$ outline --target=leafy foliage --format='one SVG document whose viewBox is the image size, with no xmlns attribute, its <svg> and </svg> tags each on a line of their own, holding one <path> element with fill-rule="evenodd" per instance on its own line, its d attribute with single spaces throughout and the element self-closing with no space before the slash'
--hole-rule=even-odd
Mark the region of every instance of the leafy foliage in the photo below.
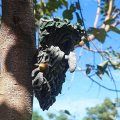
<svg viewBox="0 0 120 120">
<path fill-rule="evenodd" d="M 65 0 L 56 0 L 52 1 L 54 0 L 48 0 L 46 3 L 44 0 L 40 0 L 39 2 L 36 0 L 34 0 L 34 4 L 35 8 L 34 12 L 36 20 L 38 20 L 43 16 L 45 15 L 52 16 L 52 14 L 58 10 L 58 9 L 64 7 L 62 6 L 68 7 L 68 2 Z"/>
<path fill-rule="evenodd" d="M 89 108 L 85 109 L 87 110 L 87 116 L 83 119 L 86 120 L 115 120 L 118 115 L 118 113 L 117 109 L 116 104 L 112 102 L 109 98 L 106 98 L 103 103 L 94 107 Z"/>
<path fill-rule="evenodd" d="M 42 116 L 38 115 L 38 113 L 37 112 L 33 112 L 32 116 L 32 120 L 44 120 Z"/>
<path fill-rule="evenodd" d="M 97 66 L 97 70 L 96 74 L 101 78 L 101 76 L 105 73 L 107 73 L 106 69 L 108 65 L 108 61 L 104 61 L 104 62 L 98 65 Z"/>
<path fill-rule="evenodd" d="M 117 100 L 117 103 L 113 102 L 108 98 L 106 98 L 103 103 L 100 104 L 93 107 L 87 108 L 86 109 L 87 114 L 86 115 L 83 119 L 84 120 L 116 120 L 116 117 L 119 117 L 119 113 L 117 112 L 119 112 L 117 108 L 118 107 L 120 103 L 120 99 Z M 62 110 L 56 113 L 47 112 L 49 113 L 47 113 L 47 117 L 51 120 L 74 120 L 74 116 L 73 118 L 74 115 L 67 110 Z M 40 119 L 42 117 L 37 114 L 39 113 L 33 112 L 33 120 L 45 120 L 43 119 L 44 118 Z M 36 117 L 37 116 L 39 117 Z"/>
<path fill-rule="evenodd" d="M 49 120 L 71 120 L 71 116 L 65 113 L 67 112 L 64 112 L 68 110 L 62 111 L 63 110 L 59 111 L 59 112 L 55 114 L 55 113 L 48 112 L 46 115 L 47 116 Z M 33 112 L 33 115 L 32 120 L 46 120 L 44 118 L 39 115 L 38 114 L 37 112 Z"/>
<path fill-rule="evenodd" d="M 120 34 L 120 29 L 116 27 L 111 26 L 110 29 L 111 30 L 116 33 Z"/>
<path fill-rule="evenodd" d="M 68 115 L 63 112 L 60 111 L 58 115 L 51 113 L 47 113 L 48 118 L 52 120 L 69 120 L 68 117 Z M 51 118 L 51 116 L 52 116 L 52 117 Z"/>
<path fill-rule="evenodd" d="M 73 18 L 73 14 L 75 14 L 78 19 L 79 17 L 79 20 L 77 22 L 83 21 L 82 20 L 78 12 L 79 9 L 80 11 L 80 3 L 78 2 L 76 2 L 69 4 L 67 0 L 53 0 L 55 1 L 51 0 L 45 1 L 44 0 L 40 0 L 39 2 L 36 0 L 34 0 L 34 9 L 35 7 L 34 12 L 36 20 L 36 21 L 40 19 L 41 17 L 46 16 L 51 16 L 49 17 L 53 16 L 54 11 L 55 12 L 57 12 L 58 9 L 66 8 L 65 9 L 63 12 L 63 18 L 65 19 L 72 20 Z"/>
<path fill-rule="evenodd" d="M 104 43 L 106 39 L 108 30 L 107 33 L 106 31 L 103 27 L 102 25 L 106 25 L 104 26 L 108 25 L 110 26 L 110 30 L 108 31 L 110 31 L 120 34 L 120 30 L 117 26 L 116 24 L 120 23 L 116 21 L 118 21 L 117 19 L 119 18 L 120 10 L 116 5 L 115 7 L 115 4 L 114 4 L 113 5 L 112 8 L 111 13 L 108 13 L 110 5 L 109 4 L 111 0 L 110 1 L 106 0 L 101 0 L 100 4 L 99 8 L 100 6 L 100 13 L 101 19 L 103 22 L 103 23 L 100 27 L 94 28 L 95 27 L 90 27 L 87 32 L 89 33 L 87 34 L 91 34 L 95 35 L 95 37 L 99 42 Z M 109 19 L 108 19 L 105 17 L 109 14 L 111 14 Z M 113 0 L 113 3 L 114 3 L 115 3 L 115 0 Z M 116 14 L 116 18 L 115 16 Z"/>
<path fill-rule="evenodd" d="M 96 40 L 97 38 L 99 42 L 104 43 L 106 38 L 106 34 L 107 36 L 105 29 L 101 28 L 95 28 L 91 27 L 91 28 L 88 29 L 90 30 L 86 31 L 90 34 L 94 34 L 96 38 Z"/>
</svg>

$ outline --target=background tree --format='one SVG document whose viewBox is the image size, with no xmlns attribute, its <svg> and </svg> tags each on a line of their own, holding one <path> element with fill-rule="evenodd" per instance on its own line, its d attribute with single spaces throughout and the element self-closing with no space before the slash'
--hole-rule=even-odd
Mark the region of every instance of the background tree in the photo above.
<svg viewBox="0 0 120 120">
<path fill-rule="evenodd" d="M 51 113 L 47 113 L 48 118 L 52 120 L 69 120 L 70 118 L 70 116 L 63 111 L 59 111 L 58 114 Z"/>
<path fill-rule="evenodd" d="M 85 120 L 115 120 L 120 117 L 119 114 L 119 110 L 117 108 L 119 107 L 119 103 L 117 103 L 117 104 L 110 99 L 108 98 L 106 98 L 103 102 L 103 103 L 97 105 L 89 108 L 86 108 L 86 116 L 82 119 Z M 52 113 L 48 112 L 46 116 L 48 116 L 49 120 L 75 120 L 75 116 L 73 114 L 66 110 L 62 110 L 57 113 Z M 33 120 L 38 120 L 42 117 L 40 116 L 39 116 L 37 112 L 33 112 Z M 78 120 L 80 120 L 79 117 Z"/>
<path fill-rule="evenodd" d="M 87 116 L 83 119 L 86 120 L 116 120 L 119 115 L 118 112 L 116 104 L 112 102 L 109 98 L 106 98 L 103 103 L 94 107 L 89 108 L 85 109 L 87 110 Z"/>
<path fill-rule="evenodd" d="M 56 113 L 54 113 L 48 112 L 46 115 L 46 116 L 48 119 L 49 120 L 74 120 L 73 117 L 69 112 L 70 111 L 64 110 L 62 110 Z M 33 112 L 32 120 L 41 120 L 45 120 L 45 118 L 43 119 L 43 117 L 39 115 L 38 114 L 37 112 Z"/>
<path fill-rule="evenodd" d="M 38 113 L 37 112 L 33 112 L 32 115 L 32 120 L 44 120 L 42 116 L 38 115 Z"/>
</svg>

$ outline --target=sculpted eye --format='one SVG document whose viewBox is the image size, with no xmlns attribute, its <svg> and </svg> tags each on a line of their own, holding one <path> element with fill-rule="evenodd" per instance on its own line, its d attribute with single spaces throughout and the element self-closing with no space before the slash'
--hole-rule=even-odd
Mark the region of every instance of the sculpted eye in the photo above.
<svg viewBox="0 0 120 120">
<path fill-rule="evenodd" d="M 45 58 L 45 61 L 48 61 L 49 57 L 47 55 Z"/>
</svg>

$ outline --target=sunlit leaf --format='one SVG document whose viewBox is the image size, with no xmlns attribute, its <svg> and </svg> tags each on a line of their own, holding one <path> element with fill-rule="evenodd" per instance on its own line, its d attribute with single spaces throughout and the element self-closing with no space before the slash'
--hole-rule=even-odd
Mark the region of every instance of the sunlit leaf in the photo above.
<svg viewBox="0 0 120 120">
<path fill-rule="evenodd" d="M 114 61 L 115 60 L 110 60 L 110 62 L 114 69 L 120 69 L 120 62 Z"/>
<path fill-rule="evenodd" d="M 102 79 L 102 75 L 105 73 L 107 73 L 107 74 L 108 76 L 108 72 L 106 70 L 106 69 L 108 65 L 108 61 L 109 63 L 108 59 L 107 61 L 105 61 L 102 63 L 98 65 L 97 66 L 97 72 L 96 73 L 99 78 Z"/>
<path fill-rule="evenodd" d="M 99 42 L 104 43 L 105 42 L 106 34 L 107 36 L 105 29 L 101 28 L 95 28 L 91 27 L 90 29 L 89 27 L 88 33 L 93 34 L 95 35 L 96 39 L 98 39 Z"/>
</svg>

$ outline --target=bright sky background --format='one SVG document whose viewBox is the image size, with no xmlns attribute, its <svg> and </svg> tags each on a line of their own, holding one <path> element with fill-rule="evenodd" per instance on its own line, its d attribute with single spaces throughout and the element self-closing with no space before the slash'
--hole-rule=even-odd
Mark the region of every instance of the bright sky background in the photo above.
<svg viewBox="0 0 120 120">
<path fill-rule="evenodd" d="M 92 83 L 90 79 L 87 78 L 83 72 L 81 72 L 77 69 L 76 72 L 72 73 L 72 75 L 69 71 L 65 74 L 67 75 L 66 80 L 63 86 L 62 94 L 61 94 L 58 96 L 56 101 L 53 106 L 51 106 L 49 110 L 43 112 L 40 108 L 37 99 L 34 98 L 34 102 L 33 111 L 35 111 L 39 112 L 40 115 L 45 116 L 46 113 L 49 112 L 57 112 L 60 110 L 68 110 L 73 114 L 71 115 L 75 115 L 77 117 L 73 120 L 82 120 L 83 116 L 84 117 L 86 112 L 85 109 L 87 107 L 95 106 L 97 104 L 101 103 L 107 97 L 114 99 L 116 98 L 116 94 L 115 92 L 111 92 L 99 87 L 99 86 L 94 83 Z M 93 26 L 95 16 L 97 5 L 97 4 L 96 0 L 80 0 L 83 15 L 86 28 Z M 88 63 L 96 63 L 102 62 L 102 58 L 99 56 L 92 53 L 90 54 L 89 52 L 85 51 L 81 48 L 79 48 L 75 50 L 75 51 L 77 55 L 78 63 L 77 68 L 80 68 L 80 67 L 84 68 L 84 65 Z M 99 48 L 102 49 L 108 48 L 111 44 L 112 46 L 112 47 L 116 49 L 120 52 L 120 42 L 120 35 L 116 34 L 110 33 L 104 45 L 102 45 L 99 43 L 95 41 L 94 40 L 94 44 Z M 106 86 L 114 89 L 114 87 L 113 83 L 106 75 L 103 80 L 101 80 L 96 77 L 95 80 Z M 115 80 L 117 85 L 117 88 L 120 88 L 120 71 L 114 71 L 113 74 Z M 54 15 L 57 16 L 61 16 L 61 10 Z M 120 2 L 118 0 L 117 4 L 120 6 Z M 70 0 L 70 2 L 74 2 L 76 0 Z M 1 0 L 0 0 L 0 4 L 1 4 Z M 94 62 L 94 58 L 95 56 L 95 60 Z M 1 14 L 1 9 L 0 12 Z"/>
<path fill-rule="evenodd" d="M 63 86 L 62 94 L 61 94 L 58 96 L 56 101 L 53 106 L 51 106 L 49 110 L 44 112 L 41 109 L 40 111 L 39 105 L 36 99 L 34 99 L 34 104 L 33 111 L 38 111 L 40 115 L 45 115 L 47 111 L 48 112 L 57 112 L 60 110 L 69 110 L 72 114 L 76 116 L 77 117 L 73 120 L 83 120 L 81 119 L 85 116 L 86 110 L 85 112 L 86 107 L 90 107 L 100 103 L 107 97 L 114 99 L 116 98 L 116 94 L 117 93 L 108 91 L 91 82 L 91 80 L 86 77 L 84 73 L 79 71 L 80 70 L 75 70 L 77 71 L 71 74 L 69 71 L 65 74 L 67 75 L 66 80 Z M 92 27 L 94 22 L 96 12 L 97 4 L 96 0 L 80 0 L 83 15 L 86 28 Z M 98 55 L 94 55 L 94 54 L 83 50 L 82 48 L 79 48 L 75 50 L 76 54 L 77 54 L 78 64 L 77 68 L 81 68 L 80 67 L 84 68 L 85 64 L 89 63 L 93 63 L 95 62 L 96 64 L 102 62 L 102 58 Z M 103 45 L 102 45 L 96 41 L 94 41 L 94 44 L 100 49 L 105 49 L 112 45 L 112 47 L 120 52 L 120 49 L 118 49 L 120 46 L 120 35 L 114 33 L 114 34 L 111 32 L 106 40 L 105 44 Z M 114 89 L 114 85 L 112 81 L 106 76 L 105 76 L 103 80 L 98 79 L 98 77 L 95 77 L 95 80 L 108 87 Z M 120 88 L 120 71 L 114 71 L 113 74 L 115 80 L 117 85 L 117 88 Z M 58 14 L 54 14 L 54 16 L 62 16 L 61 14 L 62 12 L 60 11 L 56 13 Z M 70 0 L 71 3 L 75 1 L 76 0 Z M 120 3 L 118 0 L 117 4 L 120 5 Z M 95 61 L 94 59 L 95 56 Z"/>
</svg>

